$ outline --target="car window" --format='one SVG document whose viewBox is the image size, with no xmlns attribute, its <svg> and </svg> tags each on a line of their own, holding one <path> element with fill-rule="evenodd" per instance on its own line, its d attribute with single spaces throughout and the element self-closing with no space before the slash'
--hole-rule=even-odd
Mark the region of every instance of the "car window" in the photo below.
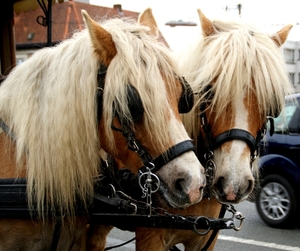
<svg viewBox="0 0 300 251">
<path fill-rule="evenodd" d="M 299 105 L 300 101 L 298 98 L 297 102 L 299 103 L 288 100 L 286 101 L 286 105 L 284 109 L 277 118 L 274 119 L 274 125 L 275 133 L 285 133 L 283 134 L 291 133 L 295 133 L 300 134 L 300 109 Z"/>
</svg>

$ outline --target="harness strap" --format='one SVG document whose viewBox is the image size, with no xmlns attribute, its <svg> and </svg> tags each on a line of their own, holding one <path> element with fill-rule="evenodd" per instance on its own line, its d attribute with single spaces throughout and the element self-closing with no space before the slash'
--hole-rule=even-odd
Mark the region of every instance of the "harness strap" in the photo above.
<svg viewBox="0 0 300 251">
<path fill-rule="evenodd" d="M 97 90 L 96 98 L 97 104 L 97 115 L 98 121 L 99 121 L 102 115 L 103 101 L 103 93 L 105 80 L 106 70 L 107 72 L 107 67 L 101 65 L 98 71 L 97 78 L 98 85 Z"/>
<path fill-rule="evenodd" d="M 152 166 L 153 162 L 152 158 L 142 146 L 136 139 L 134 134 L 131 129 L 131 127 L 127 122 L 126 120 L 123 120 L 118 122 L 122 123 L 121 124 L 121 128 L 119 128 L 115 127 L 112 123 L 111 127 L 112 129 L 121 133 L 125 138 L 127 142 L 128 146 L 129 149 L 137 153 L 141 159 L 143 163 L 146 167 L 148 167 Z"/>
<path fill-rule="evenodd" d="M 219 231 L 219 229 L 214 229 L 208 240 L 206 244 L 200 251 L 207 251 L 207 250 L 212 243 Z M 221 210 L 219 214 L 219 218 L 223 218 L 226 212 L 226 207 L 223 203 L 221 209 Z"/>
<path fill-rule="evenodd" d="M 220 145 L 228 141 L 235 139 L 242 140 L 246 142 L 250 148 L 252 157 L 254 155 L 257 148 L 257 139 L 253 137 L 254 136 L 247 131 L 246 130 L 233 128 L 233 129 L 226 131 L 217 136 L 214 140 L 213 138 L 213 144 L 215 148 Z"/>
<path fill-rule="evenodd" d="M 57 249 L 58 244 L 61 232 L 61 229 L 62 225 L 61 220 L 59 220 L 55 222 L 55 225 L 53 233 L 52 240 L 51 244 L 50 251 L 56 251 Z"/>
<path fill-rule="evenodd" d="M 207 250 L 212 243 L 219 231 L 219 229 L 215 228 L 209 238 L 206 244 L 205 245 L 200 251 L 207 251 Z M 217 218 L 223 218 L 226 212 L 226 207 L 223 203 L 221 209 L 221 210 L 219 214 L 219 217 Z M 179 251 L 181 250 L 177 247 L 175 246 L 171 248 L 170 247 L 169 251 Z"/>
<path fill-rule="evenodd" d="M 153 162 L 155 166 L 151 171 L 154 172 L 161 168 L 161 167 L 177 157 L 189 151 L 195 151 L 195 147 L 191 140 L 185 140 L 175 145 L 170 148 L 165 152 L 156 158 Z"/>
<path fill-rule="evenodd" d="M 205 151 L 207 151 L 208 152 L 213 150 L 214 149 L 212 141 L 211 128 L 209 124 L 208 123 L 206 114 L 205 110 L 206 110 L 207 103 L 205 102 L 204 102 L 200 104 L 199 108 L 200 114 L 199 116 L 201 125 L 205 136 L 204 139 Z M 199 150 L 198 152 L 198 156 L 200 154 Z M 200 145 L 199 143 L 198 146 Z"/>
<path fill-rule="evenodd" d="M 13 131 L 10 130 L 8 125 L 0 118 L 0 128 L 2 128 L 5 133 L 13 140 L 15 141 L 16 139 L 16 137 Z"/>
<path fill-rule="evenodd" d="M 103 202 L 105 206 L 109 206 L 110 209 L 117 209 L 118 212 L 123 212 L 130 213 L 134 214 L 137 213 L 138 208 L 137 205 L 134 204 L 129 201 L 119 198 L 112 198 L 102 195 L 98 193 L 95 193 L 93 198 L 102 204 Z M 143 208 L 140 205 L 138 209 L 144 211 L 146 208 L 141 209 Z"/>
</svg>

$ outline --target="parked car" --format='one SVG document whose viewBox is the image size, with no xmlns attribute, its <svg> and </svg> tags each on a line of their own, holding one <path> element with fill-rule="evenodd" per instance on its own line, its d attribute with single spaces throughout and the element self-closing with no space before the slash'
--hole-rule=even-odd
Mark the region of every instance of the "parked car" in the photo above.
<svg viewBox="0 0 300 251">
<path fill-rule="evenodd" d="M 256 208 L 262 220 L 271 227 L 282 228 L 289 228 L 294 226 L 299 223 L 300 205 L 300 104 L 300 93 L 286 98 L 286 105 L 285 109 L 278 117 L 274 119 L 274 133 L 271 137 L 267 132 L 266 139 L 262 141 L 261 145 L 259 165 L 261 189 L 256 196 Z M 296 97 L 297 102 L 294 102 Z"/>
</svg>

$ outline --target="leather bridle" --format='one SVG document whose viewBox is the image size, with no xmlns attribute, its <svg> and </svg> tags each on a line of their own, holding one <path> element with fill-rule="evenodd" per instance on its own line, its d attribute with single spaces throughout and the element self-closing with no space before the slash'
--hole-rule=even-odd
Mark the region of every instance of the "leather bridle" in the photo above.
<svg viewBox="0 0 300 251">
<path fill-rule="evenodd" d="M 250 149 L 250 169 L 254 161 L 259 153 L 260 142 L 265 132 L 266 122 L 262 128 L 257 134 L 256 138 L 249 132 L 243 129 L 235 128 L 225 131 L 214 138 L 211 132 L 211 127 L 208 122 L 206 112 L 209 105 L 209 100 L 213 95 L 210 85 L 205 92 L 205 96 L 207 99 L 207 101 L 203 102 L 199 105 L 199 109 L 200 113 L 199 116 L 204 135 L 204 150 L 200 143 L 197 150 L 198 157 L 202 163 L 205 163 L 205 172 L 207 183 L 205 190 L 205 195 L 209 198 L 211 197 L 212 189 L 212 185 L 216 169 L 216 166 L 213 159 L 213 151 L 218 147 L 224 143 L 236 139 L 246 142 Z M 214 229 L 211 234 L 211 235 L 201 251 L 206 251 L 210 246 L 216 237 L 219 231 L 218 229 Z M 226 205 L 222 204 L 220 212 L 218 218 L 224 218 L 226 211 Z M 271 131 L 272 129 L 272 121 L 271 117 L 267 117 L 267 120 L 271 120 Z M 178 249 L 173 249 L 170 251 L 174 251 Z M 200 153 L 205 153 L 201 156 Z M 234 207 L 231 204 L 230 207 Z"/>
<path fill-rule="evenodd" d="M 197 149 L 198 157 L 202 163 L 205 163 L 205 168 L 207 180 L 207 188 L 209 188 L 212 184 L 213 179 L 216 166 L 213 160 L 213 151 L 218 147 L 224 143 L 235 139 L 244 141 L 249 146 L 250 150 L 250 168 L 252 168 L 252 165 L 257 156 L 259 152 L 260 142 L 265 132 L 265 124 L 263 127 L 257 134 L 255 138 L 250 132 L 243 129 L 238 128 L 234 128 L 225 131 L 213 138 L 211 131 L 211 127 L 208 122 L 206 112 L 209 105 L 209 99 L 199 105 L 199 117 L 201 126 L 203 130 L 204 138 L 204 150 L 203 145 L 199 144 Z M 212 97 L 211 88 L 208 88 L 205 93 L 205 97 Z M 201 157 L 200 153 L 204 153 Z"/>
<path fill-rule="evenodd" d="M 127 142 L 128 148 L 138 154 L 142 161 L 144 166 L 139 170 L 143 171 L 147 166 L 152 172 L 157 172 L 160 168 L 172 160 L 185 153 L 189 151 L 195 151 L 195 147 L 191 140 L 186 140 L 178 143 L 168 149 L 163 153 L 155 159 L 153 159 L 139 142 L 136 138 L 132 130 L 131 126 L 126 119 L 120 119 L 117 114 L 116 116 L 119 120 L 121 126 L 118 128 L 112 124 L 111 127 L 112 129 L 121 133 L 125 138 Z M 103 104 L 102 100 L 103 96 L 103 92 L 105 87 L 105 79 L 107 67 L 101 66 L 98 72 L 97 81 L 98 79 L 98 89 L 97 96 L 98 112 L 97 110 L 98 118 L 98 122 L 100 121 L 102 113 Z"/>
</svg>

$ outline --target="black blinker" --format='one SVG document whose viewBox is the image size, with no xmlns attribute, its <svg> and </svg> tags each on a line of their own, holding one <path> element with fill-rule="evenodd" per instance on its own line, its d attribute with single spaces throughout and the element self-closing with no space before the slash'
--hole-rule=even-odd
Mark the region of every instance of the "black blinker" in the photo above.
<svg viewBox="0 0 300 251">
<path fill-rule="evenodd" d="M 186 113 L 190 112 L 193 107 L 194 103 L 194 95 L 193 91 L 191 87 L 184 77 L 181 77 L 182 81 L 181 82 L 183 91 L 178 104 L 179 113 Z"/>
</svg>

